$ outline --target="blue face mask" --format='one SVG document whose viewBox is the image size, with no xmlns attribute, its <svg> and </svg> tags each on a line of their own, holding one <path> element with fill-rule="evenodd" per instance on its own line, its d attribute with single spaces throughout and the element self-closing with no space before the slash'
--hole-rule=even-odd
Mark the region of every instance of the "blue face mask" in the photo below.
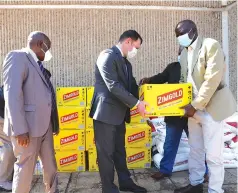
<svg viewBox="0 0 238 193">
<path fill-rule="evenodd" d="M 178 61 L 180 64 L 180 54 L 178 57 Z"/>
<path fill-rule="evenodd" d="M 186 47 L 190 46 L 194 37 L 191 39 L 189 38 L 189 34 L 191 30 L 189 32 L 185 34 L 178 37 L 177 38 L 180 45 Z M 195 37 L 195 34 L 194 35 Z"/>
</svg>

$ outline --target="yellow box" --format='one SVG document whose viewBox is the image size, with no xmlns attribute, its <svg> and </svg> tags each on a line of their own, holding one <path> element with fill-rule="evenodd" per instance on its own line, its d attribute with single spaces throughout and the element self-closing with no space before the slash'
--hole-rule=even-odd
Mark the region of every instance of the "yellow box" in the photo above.
<svg viewBox="0 0 238 193">
<path fill-rule="evenodd" d="M 92 149 L 97 147 L 95 145 L 94 130 L 92 129 L 86 129 L 86 150 Z"/>
<path fill-rule="evenodd" d="M 151 149 L 145 148 L 126 148 L 127 156 L 127 163 L 128 169 L 135 169 L 146 168 L 150 168 L 151 166 Z"/>
<path fill-rule="evenodd" d="M 85 171 L 85 152 L 83 151 L 78 151 L 74 150 L 76 151 L 56 151 L 55 157 L 56 155 L 57 167 L 59 172 L 72 172 L 81 171 Z"/>
<path fill-rule="evenodd" d="M 83 107 L 58 107 L 59 121 L 59 126 L 61 130 L 64 129 L 85 129 L 85 108 Z"/>
<path fill-rule="evenodd" d="M 90 107 L 91 106 L 91 102 L 93 97 L 94 91 L 94 87 L 87 87 L 87 102 L 86 106 Z"/>
<path fill-rule="evenodd" d="M 192 85 L 188 83 L 186 84 L 147 84 L 140 87 L 139 95 L 141 100 L 144 100 L 149 103 L 149 107 L 147 107 L 147 111 L 148 111 L 153 114 L 149 116 L 180 116 L 184 115 L 184 110 L 183 110 L 179 108 L 188 104 L 192 101 Z"/>
<path fill-rule="evenodd" d="M 85 142 L 86 138 L 85 135 L 85 130 L 63 130 L 58 134 L 60 135 L 54 136 L 54 149 L 57 150 L 79 150 L 84 151 L 85 149 Z"/>
<path fill-rule="evenodd" d="M 90 149 L 88 152 L 88 161 L 89 171 L 93 172 L 95 171 L 99 171 L 97 159 L 97 152 L 95 147 L 94 149 Z"/>
<path fill-rule="evenodd" d="M 130 111 L 131 118 L 131 122 L 129 123 L 147 123 L 145 122 L 149 119 L 147 118 L 143 118 L 139 113 L 137 107 L 133 107 Z"/>
<path fill-rule="evenodd" d="M 151 136 L 151 127 L 146 124 L 127 124 L 126 127 L 125 144 L 127 148 L 137 147 L 140 148 L 151 148 L 152 139 Z M 91 148 L 96 148 L 95 144 L 94 131 L 93 129 L 86 129 L 86 150 L 93 149 Z"/>
<path fill-rule="evenodd" d="M 85 107 L 86 105 L 86 87 L 58 87 L 56 88 L 57 104 L 59 106 L 80 106 Z"/>
<path fill-rule="evenodd" d="M 147 148 L 126 148 L 127 158 L 126 158 L 128 169 L 133 169 L 150 168 L 151 166 L 151 150 Z M 89 171 L 98 171 L 97 153 L 95 147 L 94 149 L 90 149 L 88 152 L 89 158 L 88 156 L 89 166 Z"/>
<path fill-rule="evenodd" d="M 151 127 L 146 124 L 130 124 L 126 125 L 126 131 L 125 144 L 127 148 L 132 147 L 138 147 L 151 148 L 152 139 L 151 136 Z"/>
<path fill-rule="evenodd" d="M 90 107 L 86 107 L 86 129 L 93 129 L 93 119 L 89 117 L 90 109 Z"/>
</svg>

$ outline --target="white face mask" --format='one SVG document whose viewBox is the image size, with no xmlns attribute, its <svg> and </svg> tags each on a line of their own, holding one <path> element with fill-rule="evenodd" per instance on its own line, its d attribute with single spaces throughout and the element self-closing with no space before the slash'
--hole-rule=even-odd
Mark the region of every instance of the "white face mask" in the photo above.
<svg viewBox="0 0 238 193">
<path fill-rule="evenodd" d="M 48 48 L 48 47 L 43 41 L 44 46 L 45 45 L 47 49 L 46 53 L 43 49 L 41 49 L 45 54 L 44 61 L 47 62 L 51 60 L 52 59 L 52 55 Z"/>
<path fill-rule="evenodd" d="M 137 50 L 134 46 L 133 49 L 130 51 L 128 51 L 127 58 L 131 58 L 135 57 L 137 53 Z"/>
<path fill-rule="evenodd" d="M 180 62 L 180 54 L 178 57 L 178 62 Z"/>
<path fill-rule="evenodd" d="M 195 35 L 195 33 L 192 39 L 189 38 L 189 34 L 191 30 L 189 32 L 185 34 L 178 37 L 177 36 L 178 41 L 181 46 L 186 47 L 190 46 L 192 42 Z"/>
</svg>

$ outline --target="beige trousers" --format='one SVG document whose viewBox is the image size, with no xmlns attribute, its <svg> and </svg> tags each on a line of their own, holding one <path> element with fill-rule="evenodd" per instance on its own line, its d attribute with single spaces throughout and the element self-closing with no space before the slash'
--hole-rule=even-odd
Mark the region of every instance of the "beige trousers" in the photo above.
<svg viewBox="0 0 238 193">
<path fill-rule="evenodd" d="M 53 136 L 51 128 L 49 128 L 45 135 L 41 137 L 30 137 L 30 145 L 26 148 L 22 147 L 18 145 L 15 137 L 11 137 L 14 153 L 17 159 L 17 160 L 14 166 L 14 171 L 13 186 L 12 193 L 29 193 L 30 191 L 34 170 L 38 156 L 39 156 L 42 163 L 43 169 L 43 179 L 45 186 L 45 193 L 58 193 L 58 187 L 57 168 L 56 164 L 54 148 L 53 143 Z"/>
<path fill-rule="evenodd" d="M 2 118 L 0 116 L 0 140 L 2 141 L 3 145 L 1 148 L 0 168 L 0 183 L 2 182 L 11 181 L 12 179 L 13 172 L 14 166 L 14 162 L 15 164 L 16 159 L 14 155 L 12 145 L 9 137 L 4 134 L 3 129 L 3 122 L 4 122 Z"/>
</svg>

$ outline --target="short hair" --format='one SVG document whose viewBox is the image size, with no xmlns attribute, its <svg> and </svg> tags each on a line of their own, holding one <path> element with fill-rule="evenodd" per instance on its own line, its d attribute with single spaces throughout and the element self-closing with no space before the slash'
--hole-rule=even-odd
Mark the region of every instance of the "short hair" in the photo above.
<svg viewBox="0 0 238 193">
<path fill-rule="evenodd" d="M 143 41 L 143 40 L 139 33 L 134 30 L 128 30 L 126 31 L 120 36 L 119 41 L 120 42 L 124 41 L 125 39 L 130 38 L 135 41 L 137 41 L 139 38 L 141 41 L 141 45 Z"/>
<path fill-rule="evenodd" d="M 194 33 L 197 33 L 198 32 L 196 24 L 191 20 L 187 19 L 185 20 L 183 20 L 179 22 L 176 26 L 175 31 L 180 31 L 180 29 L 178 29 L 178 26 L 186 24 L 187 25 L 191 26 L 192 29 Z"/>
</svg>

